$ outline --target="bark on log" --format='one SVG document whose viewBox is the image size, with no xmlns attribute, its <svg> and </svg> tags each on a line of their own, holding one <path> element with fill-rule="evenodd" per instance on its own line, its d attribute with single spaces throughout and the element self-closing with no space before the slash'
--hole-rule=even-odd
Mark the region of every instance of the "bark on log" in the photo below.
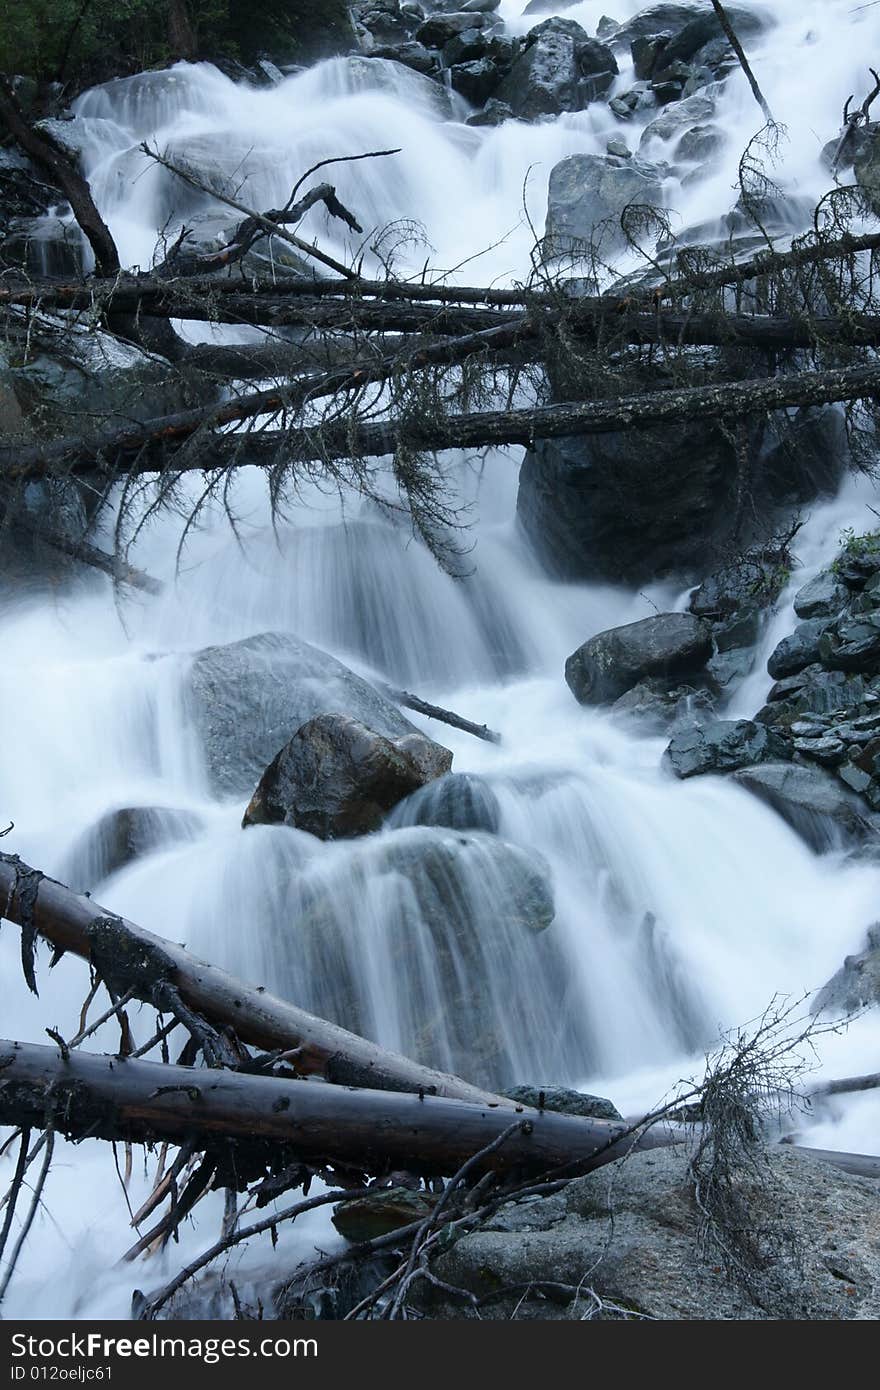
<svg viewBox="0 0 880 1390">
<path fill-rule="evenodd" d="M 508 1114 L 515 1104 L 454 1076 L 424 1067 L 278 998 L 259 987 L 249 986 L 218 967 L 198 959 L 181 946 L 158 937 L 22 863 L 16 856 L 0 854 L 0 912 L 27 934 L 34 930 L 60 951 L 69 951 L 90 961 L 120 995 L 131 989 L 135 997 L 151 1003 L 158 987 L 171 983 L 185 1004 L 217 1028 L 231 1027 L 241 1040 L 264 1049 L 296 1050 L 295 1066 L 304 1073 L 318 1075 L 335 1084 L 367 1086 L 381 1090 L 419 1092 L 497 1106 Z"/>
<path fill-rule="evenodd" d="M 401 1166 L 427 1173 L 449 1174 L 503 1133 L 521 1113 L 522 1128 L 486 1159 L 486 1167 L 499 1171 L 519 1169 L 536 1174 L 577 1162 L 586 1171 L 619 1158 L 631 1149 L 667 1146 L 681 1137 L 677 1131 L 660 1125 L 641 1136 L 630 1135 L 623 1124 L 524 1108 L 481 1105 L 453 1099 L 351 1088 L 210 1069 L 196 1069 L 72 1051 L 65 1060 L 55 1047 L 0 1040 L 0 1125 L 44 1126 L 51 1119 L 57 1131 L 71 1137 L 137 1142 L 194 1142 L 199 1149 L 221 1140 L 264 1141 L 292 1148 L 300 1158 L 361 1164 L 372 1172 Z"/>
<path fill-rule="evenodd" d="M 392 454 L 401 442 L 413 450 L 476 449 L 494 445 L 531 445 L 536 439 L 601 434 L 681 421 L 711 418 L 734 418 L 788 408 L 875 398 L 880 394 L 880 366 L 870 365 L 784 376 L 525 409 L 455 415 L 417 427 L 409 421 L 404 429 L 394 420 L 372 424 L 335 424 L 320 428 L 263 430 L 242 434 L 205 435 L 206 427 L 292 410 L 296 399 L 294 391 L 271 390 L 247 395 L 207 411 L 189 411 L 87 438 L 72 438 L 18 448 L 0 447 L 0 472 L 13 483 L 93 469 L 100 458 L 109 472 L 199 471 L 233 464 L 276 465 L 281 457 L 290 463 Z M 201 429 L 199 449 L 177 458 L 173 449 Z M 307 388 L 310 398 L 329 391 L 328 382 L 346 375 L 337 371 Z"/>
</svg>

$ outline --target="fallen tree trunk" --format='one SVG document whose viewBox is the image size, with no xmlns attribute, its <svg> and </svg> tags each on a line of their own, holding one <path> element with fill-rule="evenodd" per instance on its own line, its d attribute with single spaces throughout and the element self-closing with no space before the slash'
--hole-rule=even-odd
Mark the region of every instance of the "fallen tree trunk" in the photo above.
<svg viewBox="0 0 880 1390">
<path fill-rule="evenodd" d="M 622 1124 L 518 1107 L 518 1111 L 443 1098 L 337 1086 L 72 1052 L 64 1059 L 55 1047 L 0 1040 L 0 1125 L 51 1126 L 72 1139 L 92 1137 L 111 1141 L 193 1143 L 196 1148 L 209 1148 L 219 1140 L 262 1141 L 292 1149 L 298 1158 L 359 1165 L 374 1172 L 402 1166 L 422 1173 L 449 1174 L 501 1135 L 521 1116 L 519 1128 L 485 1160 L 484 1168 L 542 1173 L 563 1165 L 578 1164 L 585 1172 L 621 1157 L 632 1148 L 667 1146 L 678 1138 L 678 1132 L 661 1125 L 635 1136 Z"/>
<path fill-rule="evenodd" d="M 537 439 L 610 433 L 688 420 L 731 417 L 875 397 L 880 393 L 880 366 L 870 365 L 761 379 L 503 411 L 485 411 L 402 425 L 393 419 L 373 424 L 344 422 L 310 428 L 262 429 L 245 434 L 207 434 L 206 428 L 294 409 L 294 393 L 275 390 L 253 393 L 206 411 L 185 412 L 86 439 L 81 437 L 15 448 L 0 448 L 0 470 L 8 480 L 16 482 L 93 470 L 99 457 L 110 472 L 152 473 L 168 467 L 172 472 L 202 471 L 238 463 L 261 466 L 393 454 L 401 443 L 412 451 L 435 452 L 447 449 L 476 449 L 494 445 L 530 445 Z M 199 448 L 177 458 L 173 450 L 201 429 Z M 308 392 L 303 384 L 296 389 L 312 397 L 319 392 L 314 381 Z"/>
<path fill-rule="evenodd" d="M 366 1086 L 382 1090 L 431 1094 L 499 1107 L 509 1113 L 515 1103 L 484 1091 L 455 1076 L 424 1067 L 273 996 L 262 988 L 248 985 L 219 968 L 196 958 L 183 948 L 107 911 L 91 900 L 22 863 L 17 857 L 0 853 L 0 908 L 2 915 L 22 927 L 24 953 L 32 948 L 33 934 L 41 935 L 60 952 L 69 951 L 87 960 L 120 995 L 128 992 L 150 1004 L 164 985 L 172 984 L 185 1004 L 217 1029 L 230 1028 L 241 1041 L 266 1049 L 296 1050 L 295 1066 L 301 1073 L 318 1075 L 335 1084 Z"/>
<path fill-rule="evenodd" d="M 309 327 L 323 332 L 357 330 L 367 333 L 425 333 L 461 335 L 502 328 L 511 329 L 511 343 L 537 341 L 557 324 L 577 335 L 595 336 L 599 332 L 623 342 L 748 347 L 776 351 L 826 345 L 877 346 L 880 342 L 880 316 L 865 314 L 800 316 L 662 309 L 646 310 L 631 296 L 609 295 L 572 299 L 563 293 L 528 296 L 491 307 L 400 296 L 369 298 L 351 292 L 319 295 L 316 283 L 306 280 L 297 295 L 274 286 L 249 286 L 236 281 L 202 279 L 165 282 L 150 278 L 142 281 L 121 279 L 105 285 L 24 287 L 0 289 L 0 304 L 32 309 L 94 309 L 95 305 L 145 316 L 271 328 Z"/>
</svg>

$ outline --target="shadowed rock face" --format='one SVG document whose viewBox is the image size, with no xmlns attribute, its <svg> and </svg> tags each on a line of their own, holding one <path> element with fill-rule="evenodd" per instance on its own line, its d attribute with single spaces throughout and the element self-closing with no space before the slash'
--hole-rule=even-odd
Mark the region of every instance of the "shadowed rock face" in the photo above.
<svg viewBox="0 0 880 1390">
<path fill-rule="evenodd" d="M 394 741 L 343 715 L 325 714 L 307 722 L 298 730 L 265 771 L 245 813 L 242 825 L 285 824 L 325 839 L 348 838 L 378 829 L 387 813 L 406 796 L 434 778 L 448 772 L 452 762 L 451 752 L 416 733 Z"/>
<path fill-rule="evenodd" d="M 606 93 L 618 71 L 617 62 L 610 48 L 591 37 L 576 22 L 553 17 L 536 26 L 526 37 L 525 48 L 496 92 L 496 97 L 510 105 L 516 117 L 527 120 L 580 110 Z"/>
<path fill-rule="evenodd" d="M 711 629 L 705 621 L 689 613 L 668 613 L 655 616 L 597 634 L 575 651 L 567 660 L 565 674 L 567 683 L 580 703 L 594 705 L 616 700 L 641 680 L 651 676 L 678 678 L 697 672 L 704 666 L 712 651 Z"/>
</svg>

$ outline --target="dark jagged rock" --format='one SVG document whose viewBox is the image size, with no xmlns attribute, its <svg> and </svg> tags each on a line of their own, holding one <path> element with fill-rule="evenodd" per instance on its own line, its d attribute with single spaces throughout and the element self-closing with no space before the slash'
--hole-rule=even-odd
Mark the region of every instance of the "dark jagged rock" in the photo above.
<svg viewBox="0 0 880 1390">
<path fill-rule="evenodd" d="M 746 613 L 766 608 L 776 601 L 787 579 L 787 573 L 779 556 L 771 555 L 757 548 L 735 562 L 723 567 L 702 581 L 689 600 L 689 610 L 697 615 L 718 623 L 741 617 Z"/>
<path fill-rule="evenodd" d="M 288 633 L 264 633 L 235 643 L 207 648 L 195 655 L 185 679 L 184 697 L 202 752 L 208 778 L 215 795 L 249 795 L 271 759 L 304 723 L 322 713 L 339 713 L 355 719 L 393 741 L 418 732 L 397 707 L 334 657 Z"/>
<path fill-rule="evenodd" d="M 671 734 L 678 728 L 692 723 L 695 718 L 710 718 L 714 712 L 715 695 L 711 689 L 692 684 L 670 686 L 667 680 L 660 678 L 651 678 L 640 681 L 612 704 L 612 713 L 624 719 L 638 723 L 644 732 Z M 706 669 L 711 671 L 711 659 Z"/>
<path fill-rule="evenodd" d="M 436 78 L 441 74 L 442 68 L 440 59 L 436 52 L 427 48 L 417 41 L 409 41 L 397 45 L 376 47 L 371 50 L 369 56 L 373 58 L 382 58 L 395 61 L 408 68 L 430 78 Z"/>
<path fill-rule="evenodd" d="M 614 701 L 646 677 L 662 677 L 674 681 L 701 671 L 712 652 L 711 628 L 701 619 L 689 613 L 667 613 L 602 632 L 587 641 L 567 659 L 565 671 L 566 682 L 580 703 L 593 705 Z"/>
<path fill-rule="evenodd" d="M 551 572 L 565 578 L 598 579 L 637 584 L 659 576 L 708 568 L 717 554 L 729 521 L 729 495 L 733 464 L 730 441 L 711 423 L 686 423 L 674 433 L 664 428 L 592 437 L 539 441 L 527 452 L 520 471 L 517 515 L 538 555 Z"/>
<path fill-rule="evenodd" d="M 729 772 L 792 756 L 792 745 L 772 729 L 749 720 L 715 720 L 709 723 L 686 729 L 674 735 L 665 753 L 665 760 L 677 777 L 684 779 L 701 774 Z"/>
<path fill-rule="evenodd" d="M 839 614 L 849 597 L 849 592 L 832 571 L 826 570 L 817 575 L 800 589 L 795 596 L 794 603 L 795 614 L 802 619 L 825 618 L 834 618 Z"/>
<path fill-rule="evenodd" d="M 481 111 L 476 112 L 467 118 L 465 123 L 470 126 L 497 126 L 502 124 L 506 121 L 514 118 L 513 110 L 508 104 L 491 97 Z"/>
<path fill-rule="evenodd" d="M 853 165 L 858 182 L 864 190 L 874 213 L 880 216 L 880 127 L 875 123 L 869 132 L 864 132 L 856 150 Z"/>
<path fill-rule="evenodd" d="M 392 741 L 348 716 L 325 713 L 303 724 L 267 767 L 246 810 L 242 825 L 283 824 L 312 833 L 321 839 L 349 838 L 379 829 L 387 813 L 404 798 L 428 781 L 449 771 L 453 754 L 417 733 Z"/>
<path fill-rule="evenodd" d="M 435 826 L 461 830 L 479 830 L 494 833 L 499 829 L 501 813 L 497 797 L 490 786 L 479 776 L 462 773 L 450 773 L 429 782 L 397 805 L 388 819 L 389 826 Z"/>
<path fill-rule="evenodd" d="M 857 798 L 830 773 L 819 766 L 770 762 L 734 772 L 733 779 L 774 809 L 818 853 L 849 843 L 880 843 L 880 824 Z"/>
<path fill-rule="evenodd" d="M 479 105 L 487 100 L 498 85 L 499 75 L 496 65 L 488 58 L 482 58 L 477 61 L 466 61 L 449 68 L 449 79 L 453 89 L 473 105 Z M 472 119 L 468 124 L 494 124 L 494 121 L 478 122 Z"/>
<path fill-rule="evenodd" d="M 415 31 L 415 39 L 428 48 L 443 49 L 452 39 L 466 31 L 483 29 L 489 21 L 487 16 L 479 13 L 458 11 L 460 12 L 439 12 L 432 15 Z"/>
<path fill-rule="evenodd" d="M 528 120 L 580 110 L 607 91 L 618 71 L 616 60 L 607 45 L 589 37 L 581 26 L 570 20 L 550 18 L 527 33 L 522 51 L 497 91 L 497 98 L 509 104 L 517 117 Z"/>
<path fill-rule="evenodd" d="M 611 1101 L 601 1097 L 569 1089 L 549 1086 L 521 1085 L 507 1089 L 503 1094 L 522 1105 L 572 1115 L 618 1121 L 622 1121 L 623 1117 Z"/>
<path fill-rule="evenodd" d="M 826 629 L 826 620 L 819 618 L 802 621 L 793 632 L 779 643 L 769 659 L 767 665 L 768 673 L 776 680 L 795 675 L 820 659 L 820 640 Z"/>
<path fill-rule="evenodd" d="M 455 34 L 444 46 L 442 56 L 445 68 L 486 57 L 488 41 L 486 36 L 480 28 L 472 27 Z"/>
</svg>

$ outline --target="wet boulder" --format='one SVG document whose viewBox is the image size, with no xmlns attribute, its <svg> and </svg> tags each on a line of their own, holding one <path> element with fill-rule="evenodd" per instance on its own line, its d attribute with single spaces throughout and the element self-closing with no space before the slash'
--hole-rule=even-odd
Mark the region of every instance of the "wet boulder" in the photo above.
<svg viewBox="0 0 880 1390">
<path fill-rule="evenodd" d="M 331 1218 L 333 1225 L 344 1239 L 356 1243 L 371 1240 L 418 1221 L 426 1221 L 439 1199 L 436 1194 L 404 1187 L 372 1188 L 361 1197 L 353 1198 L 334 1207 Z"/>
<path fill-rule="evenodd" d="M 732 779 L 770 806 L 818 853 L 856 842 L 880 844 L 880 821 L 870 813 L 865 805 L 832 774 L 819 766 L 787 762 L 769 762 L 735 772 Z"/>
<path fill-rule="evenodd" d="M 820 640 L 827 628 L 827 620 L 823 618 L 815 618 L 802 621 L 790 635 L 780 641 L 768 660 L 767 665 L 768 673 L 776 680 L 795 675 L 820 659 Z"/>
<path fill-rule="evenodd" d="M 581 704 L 597 705 L 614 701 L 646 677 L 660 677 L 674 682 L 701 670 L 712 653 L 711 629 L 705 621 L 690 613 L 667 613 L 654 616 L 597 634 L 575 651 L 566 661 L 565 676 L 570 689 Z"/>
<path fill-rule="evenodd" d="M 730 522 L 730 480 L 736 473 L 731 445 L 721 430 L 706 420 L 628 432 L 537 441 L 526 454 L 520 472 L 516 516 L 537 554 L 550 573 L 566 579 L 599 579 L 636 585 L 661 576 L 706 573 L 724 542 Z M 646 381 L 643 389 L 656 389 L 654 380 Z M 563 390 L 560 399 L 575 398 Z"/>
<path fill-rule="evenodd" d="M 690 611 L 715 623 L 723 623 L 769 606 L 777 599 L 787 579 L 787 571 L 780 556 L 770 554 L 760 549 L 754 549 L 736 561 L 723 567 L 704 579 L 691 596 L 688 607 Z"/>
<path fill-rule="evenodd" d="M 875 124 L 869 133 L 864 133 L 860 141 L 853 160 L 853 166 L 859 185 L 863 188 L 874 214 L 880 215 L 880 125 Z"/>
<path fill-rule="evenodd" d="M 678 727 L 690 726 L 696 718 L 710 718 L 714 711 L 716 697 L 712 688 L 694 683 L 670 686 L 663 678 L 649 678 L 640 681 L 614 702 L 611 708 L 612 713 L 622 720 L 638 724 L 643 732 L 671 735 Z M 711 674 L 714 658 L 707 663 L 706 671 Z"/>
<path fill-rule="evenodd" d="M 593 241 L 607 255 L 626 249 L 627 239 L 621 225 L 621 216 L 630 204 L 657 206 L 663 201 L 663 170 L 639 157 L 574 153 L 556 164 L 550 174 L 546 227 L 543 246 L 545 256 L 558 256 L 582 251 Z"/>
<path fill-rule="evenodd" d="M 701 774 L 729 772 L 762 763 L 792 756 L 791 744 L 779 734 L 763 725 L 747 720 L 714 720 L 708 723 L 687 728 L 674 735 L 664 755 L 667 764 L 678 778 L 684 779 Z"/>
<path fill-rule="evenodd" d="M 447 1069 L 494 1090 L 515 1083 L 529 1064 L 545 1075 L 567 1076 L 574 1021 L 560 1016 L 559 1001 L 564 996 L 568 971 L 552 926 L 555 909 L 549 869 L 540 856 L 488 834 L 413 827 L 355 841 L 345 856 L 319 858 L 290 886 L 290 930 L 277 938 L 274 968 L 280 987 L 295 989 L 298 1001 L 311 1011 L 429 1065 Z"/>
<path fill-rule="evenodd" d="M 204 826 L 203 818 L 193 811 L 165 807 L 131 806 L 109 811 L 81 836 L 67 853 L 61 878 L 92 889 L 110 875 L 153 852 L 198 838 Z"/>
<path fill-rule="evenodd" d="M 794 599 L 794 611 L 800 619 L 835 618 L 845 605 L 850 596 L 848 591 L 831 570 L 824 570 L 800 588 Z"/>
<path fill-rule="evenodd" d="M 462 10 L 450 12 L 440 11 L 431 15 L 417 30 L 415 36 L 418 42 L 429 48 L 442 49 L 455 37 L 470 30 L 483 29 L 490 21 L 488 16 L 479 12 Z"/>
<path fill-rule="evenodd" d="M 498 831 L 501 815 L 498 799 L 489 784 L 479 776 L 463 773 L 449 773 L 431 781 L 397 804 L 388 819 L 388 825 L 396 827 L 421 825 L 463 830 L 480 830 L 493 833 Z"/>
<path fill-rule="evenodd" d="M 233 643 L 204 649 L 192 658 L 184 677 L 183 697 L 188 717 L 196 733 L 209 785 L 216 795 L 248 796 L 273 758 L 303 724 L 321 714 L 344 714 L 393 741 L 419 733 L 391 702 L 334 657 L 289 633 L 265 633 Z"/>
<path fill-rule="evenodd" d="M 755 1239 L 757 1260 L 747 1282 L 728 1271 L 700 1238 L 706 1224 L 694 1191 L 690 1146 L 684 1144 L 635 1154 L 616 1167 L 613 1182 L 600 1171 L 574 1180 L 553 1195 L 508 1203 L 430 1257 L 430 1268 L 442 1285 L 468 1291 L 487 1303 L 478 1310 L 434 1284 L 420 1283 L 418 1296 L 428 1317 L 567 1320 L 629 1316 L 676 1321 L 780 1319 L 803 1320 L 876 1319 L 880 1313 L 880 1262 L 877 1251 L 877 1181 L 841 1171 L 789 1145 L 754 1151 L 752 1161 L 730 1171 L 732 1198 Z"/>
<path fill-rule="evenodd" d="M 427 738 L 414 733 L 393 741 L 354 719 L 340 714 L 322 714 L 302 725 L 266 769 L 245 812 L 242 825 L 285 824 L 327 840 L 362 835 L 378 829 L 387 813 L 402 799 L 433 778 L 449 771 L 453 754 Z"/>
<path fill-rule="evenodd" d="M 498 99 L 509 104 L 518 118 L 531 121 L 542 117 L 580 110 L 607 92 L 618 72 L 617 62 L 610 48 L 597 39 L 591 39 L 576 22 L 553 17 L 538 25 L 527 34 L 522 51 L 496 93 Z"/>
</svg>

